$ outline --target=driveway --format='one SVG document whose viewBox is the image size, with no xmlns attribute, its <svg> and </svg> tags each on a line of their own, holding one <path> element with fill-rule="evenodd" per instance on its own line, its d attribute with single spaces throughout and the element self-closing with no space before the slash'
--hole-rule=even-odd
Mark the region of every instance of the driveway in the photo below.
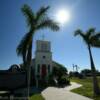
<svg viewBox="0 0 100 100">
<path fill-rule="evenodd" d="M 45 99 L 46 100 L 93 100 L 84 96 L 78 95 L 80 94 L 73 93 L 69 90 L 71 90 L 79 87 L 83 85 L 81 85 L 73 82 L 72 81 L 71 86 L 68 86 L 64 88 L 62 88 L 50 87 L 46 88 L 43 92 L 42 90 L 42 95 Z"/>
</svg>

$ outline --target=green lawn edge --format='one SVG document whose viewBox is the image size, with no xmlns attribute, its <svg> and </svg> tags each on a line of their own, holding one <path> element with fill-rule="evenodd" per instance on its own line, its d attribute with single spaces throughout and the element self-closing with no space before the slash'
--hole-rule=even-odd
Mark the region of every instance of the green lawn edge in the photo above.
<svg viewBox="0 0 100 100">
<path fill-rule="evenodd" d="M 85 79 L 73 78 L 71 78 L 71 82 L 76 82 L 83 85 L 81 86 L 83 87 L 80 87 L 76 89 L 71 90 L 72 92 L 77 93 L 84 96 L 91 98 L 94 100 L 100 100 L 100 96 L 95 96 L 94 98 L 93 93 L 92 79 L 93 78 L 89 77 Z M 99 81 L 99 86 L 100 84 L 100 76 L 98 79 Z"/>
<path fill-rule="evenodd" d="M 41 94 L 35 94 L 31 96 L 30 99 L 31 100 L 45 100 Z"/>
</svg>

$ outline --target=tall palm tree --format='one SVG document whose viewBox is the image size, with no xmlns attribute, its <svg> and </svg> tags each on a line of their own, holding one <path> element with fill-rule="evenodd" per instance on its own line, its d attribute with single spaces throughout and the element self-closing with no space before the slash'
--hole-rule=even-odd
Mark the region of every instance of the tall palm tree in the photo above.
<svg viewBox="0 0 100 100">
<path fill-rule="evenodd" d="M 25 65 L 28 73 L 28 96 L 29 98 L 29 93 L 30 77 L 30 69 L 32 57 L 32 43 L 34 35 L 38 30 L 48 28 L 54 31 L 58 31 L 59 29 L 59 28 L 58 24 L 51 19 L 47 16 L 47 12 L 50 7 L 49 6 L 45 7 L 41 7 L 35 14 L 30 7 L 30 5 L 29 7 L 26 3 L 22 8 L 22 11 L 26 18 L 26 21 L 28 25 L 29 29 L 29 30 L 22 39 L 17 48 L 17 53 L 20 57 L 21 55 L 23 59 L 24 67 Z"/>
<path fill-rule="evenodd" d="M 95 32 L 95 28 L 91 28 L 86 32 L 85 33 L 81 30 L 80 29 L 76 30 L 74 35 L 77 36 L 78 34 L 81 38 L 82 36 L 82 38 L 86 44 L 88 49 L 90 58 L 91 68 L 93 79 L 93 89 L 94 95 L 100 95 L 100 91 L 97 78 L 96 75 L 96 70 L 92 55 L 91 48 L 92 47 L 96 47 L 100 48 L 100 33 Z"/>
</svg>

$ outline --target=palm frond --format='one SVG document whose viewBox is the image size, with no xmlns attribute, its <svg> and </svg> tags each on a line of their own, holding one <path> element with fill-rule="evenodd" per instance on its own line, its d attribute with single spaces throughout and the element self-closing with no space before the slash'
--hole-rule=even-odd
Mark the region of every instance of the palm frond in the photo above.
<svg viewBox="0 0 100 100">
<path fill-rule="evenodd" d="M 41 23 L 37 26 L 37 30 L 47 28 L 49 28 L 54 31 L 58 31 L 60 29 L 57 23 L 52 20 L 48 18 L 44 20 L 41 20 Z"/>
<path fill-rule="evenodd" d="M 86 33 L 87 37 L 91 37 L 95 32 L 95 28 L 91 28 L 88 30 L 87 31 Z"/>
<path fill-rule="evenodd" d="M 43 19 L 46 15 L 47 12 L 50 7 L 48 6 L 46 7 L 41 7 L 40 9 L 36 14 L 36 21 L 37 23 Z"/>
<path fill-rule="evenodd" d="M 100 32 L 97 33 L 92 36 L 91 35 L 91 39 L 95 40 L 93 39 L 97 40 L 96 39 L 100 40 Z"/>
<path fill-rule="evenodd" d="M 74 32 L 74 36 L 80 35 L 81 33 L 81 36 L 83 32 L 81 31 L 83 30 L 78 29 Z"/>
<path fill-rule="evenodd" d="M 18 46 L 16 52 L 17 50 L 17 55 L 22 57 L 24 63 L 26 60 L 26 58 L 27 50 L 25 46 L 25 45 L 20 46 L 22 45 L 20 45 Z"/>
<path fill-rule="evenodd" d="M 34 22 L 35 17 L 34 13 L 33 13 L 31 8 L 26 4 L 22 7 L 22 11 L 25 16 L 27 21 L 27 25 L 31 27 L 32 27 L 32 26 Z"/>
<path fill-rule="evenodd" d="M 91 44 L 91 46 L 100 48 L 100 32 L 97 33 L 91 36 L 90 40 Z"/>
<path fill-rule="evenodd" d="M 95 41 L 91 41 L 91 46 L 93 47 L 100 48 L 100 40 L 93 40 Z"/>
<path fill-rule="evenodd" d="M 78 36 L 77 35 L 81 36 L 81 37 L 86 44 L 90 43 L 89 42 L 89 38 L 88 40 L 87 34 L 83 33 L 82 30 L 79 29 L 75 31 L 74 36 Z"/>
<path fill-rule="evenodd" d="M 18 56 L 22 56 L 24 51 L 26 50 L 24 50 L 25 46 L 23 44 L 22 46 L 22 41 L 17 47 L 16 51 Z"/>
<path fill-rule="evenodd" d="M 17 54 L 20 56 L 22 56 L 25 51 L 27 51 L 28 45 L 29 47 L 30 37 L 33 36 L 29 33 L 27 33 L 22 39 L 19 44 L 16 50 Z"/>
</svg>

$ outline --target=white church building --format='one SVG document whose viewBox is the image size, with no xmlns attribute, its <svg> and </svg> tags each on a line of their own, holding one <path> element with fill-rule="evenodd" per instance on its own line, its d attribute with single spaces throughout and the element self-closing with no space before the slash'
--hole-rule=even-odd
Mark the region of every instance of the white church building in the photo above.
<svg viewBox="0 0 100 100">
<path fill-rule="evenodd" d="M 35 74 L 35 78 L 38 79 L 36 78 L 41 79 L 47 79 L 47 78 L 50 74 L 51 72 L 52 74 L 53 65 L 52 56 L 51 47 L 51 43 L 48 41 L 41 40 L 37 40 L 36 43 L 35 60 L 34 58 L 32 61 L 32 65 L 31 65 L 34 70 Z"/>
</svg>

